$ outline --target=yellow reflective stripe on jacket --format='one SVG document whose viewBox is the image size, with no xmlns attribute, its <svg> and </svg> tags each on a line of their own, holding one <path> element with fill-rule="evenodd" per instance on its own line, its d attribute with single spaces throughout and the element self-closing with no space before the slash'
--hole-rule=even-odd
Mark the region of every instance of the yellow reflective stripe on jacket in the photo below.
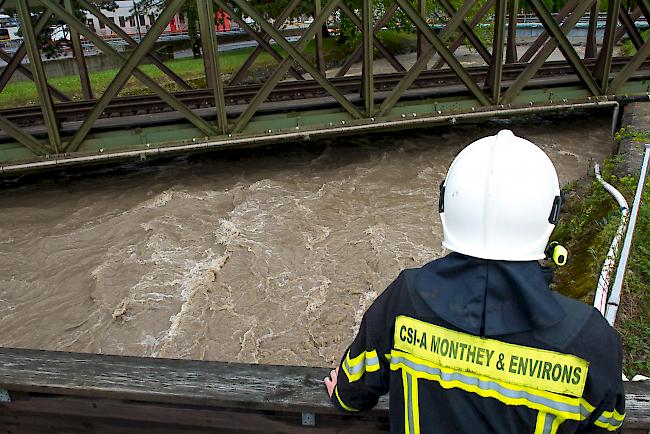
<svg viewBox="0 0 650 434">
<path fill-rule="evenodd" d="M 419 409 L 419 405 L 418 398 L 419 394 L 418 387 L 418 379 L 403 369 L 402 373 L 404 396 L 404 403 L 405 415 L 404 419 L 405 423 L 405 433 L 410 434 L 420 434 Z"/>
<path fill-rule="evenodd" d="M 335 395 L 339 403 L 344 410 L 351 412 L 357 412 L 360 411 L 344 403 L 340 397 L 338 390 L 338 387 L 335 387 Z"/>
<path fill-rule="evenodd" d="M 452 330 L 402 315 L 396 318 L 394 336 L 394 348 L 414 355 L 443 367 L 484 376 L 520 386 L 572 396 L 578 398 L 582 396 L 586 382 L 589 362 L 573 355 L 499 341 Z"/>
<path fill-rule="evenodd" d="M 621 427 L 625 418 L 625 414 L 619 414 L 615 409 L 612 411 L 607 411 L 603 412 L 595 422 L 596 426 L 603 428 L 609 431 L 614 431 Z"/>
<path fill-rule="evenodd" d="M 365 351 L 356 357 L 351 359 L 349 350 L 347 353 L 345 359 L 342 364 L 343 369 L 347 377 L 349 382 L 354 382 L 361 378 L 365 372 L 374 372 L 380 370 L 379 359 L 376 350 Z"/>
<path fill-rule="evenodd" d="M 563 420 L 555 415 L 540 411 L 537 416 L 536 424 L 534 434 L 554 434 L 557 432 L 559 425 Z"/>
<path fill-rule="evenodd" d="M 517 385 L 511 384 L 468 372 L 464 372 L 438 366 L 431 362 L 394 349 L 391 354 L 390 363 L 391 370 L 402 369 L 417 377 L 435 381 L 445 389 L 457 388 L 486 397 L 492 397 L 508 405 L 521 405 L 557 416 L 563 420 L 585 420 L 595 408 L 582 398 L 570 397 Z"/>
</svg>

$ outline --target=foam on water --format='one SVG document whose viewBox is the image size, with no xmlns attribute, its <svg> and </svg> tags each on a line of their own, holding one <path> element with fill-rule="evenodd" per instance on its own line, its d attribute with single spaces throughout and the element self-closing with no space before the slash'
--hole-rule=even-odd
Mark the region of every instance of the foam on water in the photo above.
<svg viewBox="0 0 650 434">
<path fill-rule="evenodd" d="M 121 178 L 95 177 L 64 185 L 45 184 L 1 192 L 0 226 L 0 346 L 25 347 L 120 354 L 282 364 L 329 365 L 336 363 L 360 324 L 364 311 L 404 267 L 416 267 L 444 254 L 437 211 L 438 188 L 453 157 L 467 143 L 494 130 L 474 127 L 455 131 L 354 139 L 363 146 L 332 145 L 321 150 L 244 159 L 237 161 L 203 160 L 149 167 Z M 549 125 L 531 123 L 515 131 L 543 145 L 557 167 L 563 183 L 585 174 L 591 158 L 601 160 L 610 152 L 608 122 L 573 122 L 559 138 L 549 133 Z"/>
</svg>

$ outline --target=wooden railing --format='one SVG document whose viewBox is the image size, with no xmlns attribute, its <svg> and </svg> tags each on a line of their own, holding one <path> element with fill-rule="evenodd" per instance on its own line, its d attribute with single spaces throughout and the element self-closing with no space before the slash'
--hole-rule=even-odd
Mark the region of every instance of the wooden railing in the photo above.
<svg viewBox="0 0 650 434">
<path fill-rule="evenodd" d="M 324 368 L 261 365 L 115 356 L 0 348 L 0 433 L 137 433 L 208 432 L 248 433 L 256 432 L 273 433 L 372 433 L 388 431 L 388 401 L 383 398 L 373 411 L 360 415 L 344 415 L 335 410 L 327 399 L 322 381 L 329 370 Z M 627 416 L 623 432 L 631 434 L 647 434 L 650 424 L 650 384 L 630 384 L 627 393 Z"/>
</svg>

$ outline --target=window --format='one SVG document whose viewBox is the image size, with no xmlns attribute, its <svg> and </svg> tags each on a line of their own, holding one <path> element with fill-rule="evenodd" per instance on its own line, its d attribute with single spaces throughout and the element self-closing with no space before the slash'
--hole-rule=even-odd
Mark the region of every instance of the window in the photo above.
<svg viewBox="0 0 650 434">
<path fill-rule="evenodd" d="M 145 16 L 144 15 L 140 15 L 139 17 L 139 21 L 140 25 L 144 26 L 146 24 L 145 20 Z"/>
<path fill-rule="evenodd" d="M 153 26 L 156 20 L 154 14 L 149 14 L 149 19 L 150 25 L 152 25 Z"/>
<path fill-rule="evenodd" d="M 120 16 L 118 17 L 119 19 L 119 23 L 120 27 L 125 27 L 126 25 L 125 21 L 125 17 L 124 16 Z"/>
<path fill-rule="evenodd" d="M 130 27 L 134 27 L 135 25 L 135 21 L 133 17 L 131 16 L 129 19 L 129 21 Z"/>
<path fill-rule="evenodd" d="M 106 26 L 105 25 L 102 21 L 99 21 L 99 28 L 101 29 L 105 29 Z"/>
<path fill-rule="evenodd" d="M 89 28 L 94 31 L 95 31 L 95 27 L 94 22 L 92 19 L 87 19 L 87 23 Z"/>
<path fill-rule="evenodd" d="M 183 14 L 179 14 L 179 22 L 181 23 L 185 23 L 185 16 Z"/>
</svg>

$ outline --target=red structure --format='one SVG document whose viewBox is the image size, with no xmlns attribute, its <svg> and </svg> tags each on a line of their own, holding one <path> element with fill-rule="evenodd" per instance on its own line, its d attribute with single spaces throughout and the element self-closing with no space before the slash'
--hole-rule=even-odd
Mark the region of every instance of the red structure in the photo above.
<svg viewBox="0 0 650 434">
<path fill-rule="evenodd" d="M 215 11 L 215 16 L 217 27 L 217 32 L 227 32 L 231 31 L 231 27 L 230 18 L 228 14 L 221 10 Z"/>
</svg>

